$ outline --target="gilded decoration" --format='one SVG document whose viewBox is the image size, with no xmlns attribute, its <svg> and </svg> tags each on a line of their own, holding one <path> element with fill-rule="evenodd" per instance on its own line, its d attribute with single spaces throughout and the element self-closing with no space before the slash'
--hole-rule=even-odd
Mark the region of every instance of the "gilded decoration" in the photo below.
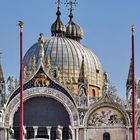
<svg viewBox="0 0 140 140">
<path fill-rule="evenodd" d="M 36 75 L 35 76 L 33 80 L 34 80 L 34 85 L 37 86 L 47 86 L 51 83 L 50 82 L 47 76 L 48 75 L 46 75 L 43 73 L 39 73 Z"/>
<path fill-rule="evenodd" d="M 118 111 L 112 108 L 108 107 L 102 107 L 104 108 L 100 108 L 93 112 L 90 116 L 88 122 L 88 126 L 99 126 L 103 127 L 108 126 L 124 126 L 125 124 L 125 120 L 122 114 Z"/>
</svg>

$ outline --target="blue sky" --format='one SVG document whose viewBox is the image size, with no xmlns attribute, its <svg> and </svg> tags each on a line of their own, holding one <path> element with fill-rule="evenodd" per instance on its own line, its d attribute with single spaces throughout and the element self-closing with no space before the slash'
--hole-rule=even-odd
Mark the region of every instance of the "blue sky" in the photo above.
<svg viewBox="0 0 140 140">
<path fill-rule="evenodd" d="M 104 71 L 108 72 L 110 76 L 110 83 L 115 86 L 116 86 L 118 93 L 121 98 L 125 98 L 125 85 L 128 73 L 129 66 L 131 54 L 131 25 L 134 24 L 135 26 L 135 43 L 136 75 L 136 79 L 139 80 L 140 78 L 140 54 L 140 15 L 139 17 L 140 9 L 140 0 L 105 0 L 79 0 L 77 5 L 74 11 L 74 21 L 80 25 L 84 30 L 84 38 L 81 43 L 88 46 L 99 58 L 103 66 Z M 56 10 L 55 0 L 1 0 L 0 9 L 0 51 L 3 53 L 2 58 L 2 63 L 4 71 L 4 75 L 6 79 L 9 75 L 13 75 L 17 79 L 19 76 L 19 30 L 17 25 L 19 20 L 23 19 L 25 23 L 24 32 L 24 54 L 37 40 L 38 36 L 40 32 L 43 32 L 45 36 L 50 36 L 50 25 L 54 22 L 56 18 L 55 14 Z M 68 22 L 68 11 L 64 4 L 62 4 L 61 7 L 61 11 L 62 15 L 61 18 L 65 24 Z M 62 0 L 63 3 L 66 1 Z"/>
</svg>

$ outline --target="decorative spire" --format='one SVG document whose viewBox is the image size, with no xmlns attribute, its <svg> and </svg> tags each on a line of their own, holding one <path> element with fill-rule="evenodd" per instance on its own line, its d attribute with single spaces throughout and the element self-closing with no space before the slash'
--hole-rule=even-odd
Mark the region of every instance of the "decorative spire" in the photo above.
<svg viewBox="0 0 140 140">
<path fill-rule="evenodd" d="M 77 6 L 75 5 L 77 4 L 76 0 L 66 0 L 66 7 L 70 6 L 69 7 L 68 9 L 70 12 L 69 17 L 70 19 L 67 25 L 66 26 L 66 37 L 73 39 L 79 42 L 80 42 L 80 41 L 83 37 L 83 32 L 82 28 L 78 25 L 74 23 L 72 19 L 73 19 L 73 15 L 72 11 L 74 10 L 73 5 Z"/>
<path fill-rule="evenodd" d="M 0 65 L 1 63 L 1 58 L 2 52 L 0 52 Z"/>
<path fill-rule="evenodd" d="M 57 0 L 57 2 L 56 2 L 58 6 L 57 7 L 57 12 L 56 13 L 57 17 L 56 21 L 52 24 L 51 29 L 52 36 L 64 36 L 66 31 L 66 27 L 65 26 L 62 22 L 60 18 L 61 13 L 60 10 L 60 4 L 62 3 L 61 0 Z"/>
<path fill-rule="evenodd" d="M 0 84 L 3 83 L 4 83 L 3 71 L 2 68 L 1 61 L 1 57 L 2 53 L 0 51 Z"/>
<path fill-rule="evenodd" d="M 85 67 L 84 56 L 82 56 L 82 62 L 80 72 L 78 81 L 79 83 L 83 83 L 87 82 L 86 72 L 85 71 Z"/>
</svg>

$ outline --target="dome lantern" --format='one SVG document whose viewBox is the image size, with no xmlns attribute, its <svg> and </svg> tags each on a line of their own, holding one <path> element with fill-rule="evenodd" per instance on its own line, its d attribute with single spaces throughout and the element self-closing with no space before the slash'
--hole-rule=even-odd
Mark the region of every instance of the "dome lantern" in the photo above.
<svg viewBox="0 0 140 140">
<path fill-rule="evenodd" d="M 61 20 L 60 16 L 61 14 L 60 9 L 60 5 L 61 1 L 59 0 L 58 0 L 57 4 L 58 2 L 57 12 L 56 13 L 57 17 L 56 21 L 52 24 L 51 29 L 52 36 L 60 36 L 60 37 L 64 36 L 66 31 L 66 27 L 65 26 Z"/>
</svg>

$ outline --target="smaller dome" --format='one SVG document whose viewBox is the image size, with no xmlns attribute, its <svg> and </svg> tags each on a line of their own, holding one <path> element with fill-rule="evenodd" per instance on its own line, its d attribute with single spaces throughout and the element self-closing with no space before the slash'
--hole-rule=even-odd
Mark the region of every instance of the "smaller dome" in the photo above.
<svg viewBox="0 0 140 140">
<path fill-rule="evenodd" d="M 59 10 L 59 6 L 58 9 L 57 14 L 56 12 L 57 17 L 56 21 L 52 24 L 51 29 L 52 36 L 64 36 L 66 31 L 66 27 L 63 23 L 60 18 L 61 12 Z"/>
<path fill-rule="evenodd" d="M 72 13 L 69 15 L 70 19 L 70 20 L 66 26 L 66 37 L 73 39 L 80 42 L 80 41 L 83 37 L 84 33 L 83 34 L 83 29 L 78 25 L 73 22 L 72 17 L 73 19 L 73 14 Z"/>
</svg>

